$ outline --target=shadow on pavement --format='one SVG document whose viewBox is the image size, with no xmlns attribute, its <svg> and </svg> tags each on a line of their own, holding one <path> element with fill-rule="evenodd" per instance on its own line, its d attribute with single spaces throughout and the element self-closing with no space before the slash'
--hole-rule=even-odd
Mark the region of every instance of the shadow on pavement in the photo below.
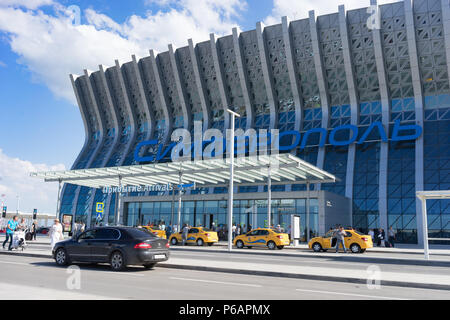
<svg viewBox="0 0 450 320">
<path fill-rule="evenodd" d="M 78 266 L 81 270 L 98 271 L 104 272 L 105 271 L 116 273 L 116 271 L 112 271 L 109 264 L 99 263 L 98 264 L 94 263 L 74 263 L 70 265 L 71 266 Z M 33 262 L 29 264 L 40 267 L 44 267 L 55 268 L 55 267 L 63 269 L 64 268 L 68 268 L 70 266 L 65 266 L 64 267 L 56 265 L 56 263 L 52 261 L 42 261 L 38 262 Z M 148 270 L 140 266 L 129 266 L 121 272 L 140 272 L 153 271 L 153 269 Z"/>
</svg>

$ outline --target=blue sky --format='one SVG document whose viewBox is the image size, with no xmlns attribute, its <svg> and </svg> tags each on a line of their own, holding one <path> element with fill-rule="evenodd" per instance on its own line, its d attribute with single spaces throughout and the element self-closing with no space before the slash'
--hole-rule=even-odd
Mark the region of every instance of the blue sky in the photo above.
<svg viewBox="0 0 450 320">
<path fill-rule="evenodd" d="M 30 171 L 70 168 L 84 142 L 84 129 L 69 79 L 69 73 L 81 74 L 83 69 L 96 70 L 99 63 L 110 67 L 116 58 L 122 63 L 131 60 L 131 53 L 140 57 L 148 55 L 148 49 L 154 49 L 159 52 L 167 50 L 167 45 L 172 42 L 175 47 L 187 45 L 187 38 L 193 38 L 194 42 L 207 40 L 211 31 L 218 36 L 230 34 L 233 26 L 245 30 L 254 29 L 257 21 L 273 24 L 280 21 L 281 16 L 287 15 L 291 19 L 307 18 L 308 10 L 315 9 L 317 15 L 336 12 L 339 4 L 345 4 L 348 9 L 368 6 L 370 0 L 246 0 L 136 0 L 132 1 L 114 0 L 0 0 L 0 119 L 1 123 L 0 146 L 0 201 L 4 200 L 15 210 L 15 199 L 18 194 L 22 200 L 21 210 L 30 211 L 38 206 L 41 211 L 55 211 L 56 186 L 44 184 L 28 177 Z M 74 24 L 69 7 L 74 5 L 80 8 L 81 24 Z M 379 4 L 392 1 L 382 0 Z"/>
</svg>

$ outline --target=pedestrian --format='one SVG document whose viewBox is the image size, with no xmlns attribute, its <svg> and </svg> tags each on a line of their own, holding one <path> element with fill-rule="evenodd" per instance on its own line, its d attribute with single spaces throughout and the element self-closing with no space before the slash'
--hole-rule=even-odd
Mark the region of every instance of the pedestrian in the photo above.
<svg viewBox="0 0 450 320">
<path fill-rule="evenodd" d="M 160 226 L 160 230 L 161 230 L 165 231 L 166 227 L 165 223 L 163 220 Z"/>
<path fill-rule="evenodd" d="M 171 234 L 172 234 L 172 226 L 170 225 L 168 225 L 166 229 L 166 235 L 167 239 L 169 239 Z"/>
<path fill-rule="evenodd" d="M 375 238 L 375 233 L 373 229 L 370 229 L 368 234 L 371 236 L 372 240 L 376 239 Z"/>
<path fill-rule="evenodd" d="M 214 231 L 216 231 L 216 227 L 215 222 L 212 222 L 211 226 L 211 230 Z"/>
<path fill-rule="evenodd" d="M 340 243 L 342 245 L 345 254 L 347 251 L 345 245 L 345 237 L 346 233 L 343 227 L 341 225 L 338 230 L 335 232 L 336 244 L 336 253 L 338 253 Z"/>
<path fill-rule="evenodd" d="M 9 220 L 7 224 L 6 231 L 6 238 L 4 242 L 3 243 L 3 249 L 5 249 L 5 246 L 8 241 L 9 239 L 10 241 L 8 249 L 10 251 L 12 251 L 13 236 L 14 232 L 17 228 L 18 224 L 18 217 L 14 215 L 13 219 Z"/>
<path fill-rule="evenodd" d="M 241 233 L 241 229 L 242 231 L 241 227 L 240 223 L 239 225 L 238 223 L 236 230 L 236 236 L 239 236 Z"/>
<path fill-rule="evenodd" d="M 281 226 L 278 224 L 275 230 L 277 233 L 281 233 L 282 231 Z"/>
<path fill-rule="evenodd" d="M 236 236 L 236 226 L 234 223 L 232 226 L 232 239 L 234 240 Z"/>
<path fill-rule="evenodd" d="M 189 228 L 187 224 L 184 224 L 184 227 L 182 229 L 182 244 L 183 246 L 186 245 L 188 233 L 189 232 Z"/>
<path fill-rule="evenodd" d="M 389 244 L 391 247 L 395 247 L 394 243 L 395 241 L 396 236 L 396 232 L 393 230 L 392 226 L 391 226 L 388 232 L 388 240 Z"/>
<path fill-rule="evenodd" d="M 25 231 L 27 227 L 26 225 L 26 221 L 25 218 L 21 218 L 19 225 L 17 227 L 18 230 L 22 230 Z"/>
<path fill-rule="evenodd" d="M 394 241 L 395 243 L 395 232 L 393 228 L 392 230 L 392 225 L 390 228 L 389 226 L 388 235 L 388 242 L 390 247 L 394 248 L 395 246 Z"/>
<path fill-rule="evenodd" d="M 37 230 L 38 226 L 37 221 L 34 221 L 31 227 L 31 232 L 32 236 L 31 240 L 36 240 Z"/>
<path fill-rule="evenodd" d="M 384 234 L 384 230 L 381 228 L 379 228 L 377 238 L 378 236 L 377 242 L 377 246 L 379 247 L 384 245 L 384 241 L 385 239 Z"/>
<path fill-rule="evenodd" d="M 59 220 L 60 219 L 55 219 L 54 222 L 53 226 L 50 228 L 49 235 L 51 240 L 51 244 L 52 250 L 53 250 L 57 242 L 64 240 L 63 231 L 62 226 Z"/>
</svg>

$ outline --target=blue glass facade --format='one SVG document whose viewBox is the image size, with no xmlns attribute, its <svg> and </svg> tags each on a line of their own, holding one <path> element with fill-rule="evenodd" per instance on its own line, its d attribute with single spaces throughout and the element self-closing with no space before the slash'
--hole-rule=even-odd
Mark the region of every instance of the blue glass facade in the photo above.
<svg viewBox="0 0 450 320">
<path fill-rule="evenodd" d="M 156 224 L 163 222 L 167 225 L 177 224 L 178 214 L 178 202 L 162 201 L 160 202 L 128 202 L 125 207 L 125 224 L 131 226 Z M 219 200 L 211 201 L 183 201 L 181 209 L 181 224 L 188 224 L 194 226 L 204 226 L 210 228 L 213 222 L 220 229 L 227 225 L 227 201 Z M 233 224 L 239 224 L 245 229 L 258 226 L 267 226 L 267 200 L 235 200 L 233 206 Z M 306 221 L 306 199 L 273 199 L 271 205 L 272 225 L 279 225 L 286 230 L 290 225 L 290 218 L 291 214 L 299 214 L 301 221 Z M 310 201 L 310 233 L 312 237 L 318 234 L 318 219 L 319 205 L 317 199 L 312 198 Z M 305 238 L 305 229 L 301 233 L 301 238 Z"/>
</svg>

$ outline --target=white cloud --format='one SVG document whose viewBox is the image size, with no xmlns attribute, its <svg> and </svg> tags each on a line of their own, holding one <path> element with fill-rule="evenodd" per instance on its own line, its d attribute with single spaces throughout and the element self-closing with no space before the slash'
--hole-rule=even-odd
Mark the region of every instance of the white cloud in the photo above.
<svg viewBox="0 0 450 320">
<path fill-rule="evenodd" d="M 0 7 L 4 7 L 8 6 L 13 7 L 24 7 L 30 9 L 35 9 L 42 6 L 54 4 L 53 0 L 0 0 Z"/>
<path fill-rule="evenodd" d="M 7 66 L 4 62 L 0 60 L 0 67 L 7 67 Z"/>
<path fill-rule="evenodd" d="M 315 16 L 339 12 L 338 11 L 338 6 L 342 4 L 345 5 L 346 10 L 362 8 L 370 6 L 370 0 L 301 0 L 297 1 L 287 0 L 273 0 L 274 6 L 271 13 L 264 21 L 265 25 L 279 24 L 282 16 L 286 16 L 291 20 L 307 18 L 310 10 L 315 10 Z M 378 0 L 378 5 L 399 1 L 397 0 Z"/>
<path fill-rule="evenodd" d="M 235 21 L 246 8 L 246 3 L 238 0 L 178 0 L 176 6 L 167 10 L 154 13 L 149 11 L 143 16 L 132 15 L 121 25 L 109 17 L 92 9 L 82 11 L 83 17 L 89 23 L 82 25 L 73 25 L 71 17 L 72 12 L 57 2 L 53 6 L 55 14 L 47 14 L 39 10 L 28 10 L 15 6 L 0 6 L 0 34 L 5 33 L 12 49 L 19 57 L 18 62 L 23 65 L 31 72 L 33 80 L 44 84 L 58 97 L 64 98 L 75 104 L 75 99 L 68 76 L 70 73 L 81 74 L 83 69 L 98 70 L 98 64 L 113 65 L 115 58 L 122 62 L 131 61 L 131 55 L 135 54 L 139 57 L 148 56 L 149 48 L 160 52 L 167 50 L 167 44 L 172 43 L 175 47 L 186 46 L 188 37 L 198 41 L 208 40 L 211 32 L 221 35 L 231 33 L 231 28 L 237 25 Z M 51 0 L 34 0 L 33 8 Z M 25 3 L 25 1 L 1 0 L 3 4 L 10 3 Z"/>
<path fill-rule="evenodd" d="M 46 183 L 39 179 L 30 177 L 30 172 L 49 171 L 53 171 L 66 170 L 63 164 L 52 165 L 42 164 L 34 164 L 29 161 L 8 157 L 0 148 L 0 195 L 5 194 L 5 203 L 8 207 L 8 211 L 15 211 L 17 206 L 17 194 L 19 197 L 19 210 L 25 212 L 32 212 L 34 208 L 38 208 L 38 212 L 55 214 L 56 210 L 58 183 Z"/>
</svg>

